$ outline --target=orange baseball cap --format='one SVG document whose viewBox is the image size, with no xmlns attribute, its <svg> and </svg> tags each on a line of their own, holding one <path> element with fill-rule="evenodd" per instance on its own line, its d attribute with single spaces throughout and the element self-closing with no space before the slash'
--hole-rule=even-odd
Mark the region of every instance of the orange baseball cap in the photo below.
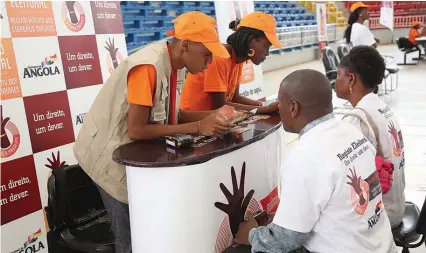
<svg viewBox="0 0 426 253">
<path fill-rule="evenodd" d="M 412 27 L 414 27 L 418 25 L 422 25 L 423 24 L 419 21 L 413 21 L 412 23 Z"/>
<path fill-rule="evenodd" d="M 246 27 L 256 29 L 264 32 L 267 38 L 271 44 L 277 48 L 281 48 L 283 47 L 277 37 L 276 32 L 276 19 L 271 15 L 265 13 L 263 12 L 257 11 L 249 14 L 241 19 L 238 28 L 241 27 Z"/>
<path fill-rule="evenodd" d="M 216 20 L 201 12 L 194 11 L 192 12 L 188 12 L 181 15 L 173 21 L 174 25 L 174 30 L 166 32 L 168 36 L 173 36 L 181 40 L 185 40 L 202 43 L 205 47 L 215 55 L 221 58 L 229 58 L 230 56 L 229 52 L 225 48 L 220 41 L 217 30 Z"/>
<path fill-rule="evenodd" d="M 369 5 L 365 5 L 365 4 L 361 2 L 357 2 L 353 4 L 352 4 L 350 8 L 350 12 L 352 13 L 353 12 L 359 8 L 368 8 L 371 6 Z"/>
</svg>

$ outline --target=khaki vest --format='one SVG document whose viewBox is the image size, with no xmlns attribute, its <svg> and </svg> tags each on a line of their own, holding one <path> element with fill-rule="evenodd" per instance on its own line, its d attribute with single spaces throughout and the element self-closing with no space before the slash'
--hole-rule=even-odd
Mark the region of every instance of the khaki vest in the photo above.
<svg viewBox="0 0 426 253">
<path fill-rule="evenodd" d="M 131 142 L 128 136 L 128 128 L 127 124 L 129 104 L 127 98 L 127 80 L 128 72 L 134 67 L 140 65 L 153 65 L 157 73 L 157 81 L 152 109 L 151 109 L 149 121 L 152 124 L 167 124 L 169 115 L 169 99 L 171 66 L 166 39 L 158 42 L 148 45 L 125 59 L 113 72 L 100 91 L 88 113 L 84 117 L 84 123 L 80 130 L 73 149 L 77 160 L 84 171 L 101 187 L 114 198 L 124 203 L 128 203 L 126 176 L 126 171 L 125 166 L 115 163 L 112 159 L 112 154 L 114 150 L 120 146 Z M 175 113 L 177 117 L 179 107 L 180 95 L 182 91 L 185 71 L 178 71 L 178 77 L 176 97 L 177 104 Z"/>
</svg>

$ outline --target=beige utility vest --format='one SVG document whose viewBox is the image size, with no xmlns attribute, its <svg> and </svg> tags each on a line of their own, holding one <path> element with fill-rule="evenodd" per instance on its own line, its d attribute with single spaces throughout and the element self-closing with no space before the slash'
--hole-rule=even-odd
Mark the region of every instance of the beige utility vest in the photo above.
<svg viewBox="0 0 426 253">
<path fill-rule="evenodd" d="M 148 45 L 125 59 L 113 72 L 100 91 L 88 113 L 84 117 L 84 123 L 80 130 L 73 149 L 77 160 L 84 171 L 103 189 L 113 197 L 121 202 L 128 203 L 127 187 L 126 180 L 126 171 L 125 166 L 115 163 L 112 159 L 112 154 L 115 149 L 124 144 L 131 142 L 128 136 L 128 124 L 127 126 L 129 104 L 128 99 L 127 79 L 129 71 L 134 67 L 140 65 L 153 65 L 157 73 L 157 81 L 154 99 L 150 114 L 149 124 L 167 124 L 169 115 L 170 103 L 169 103 L 171 64 L 166 39 L 158 42 Z M 184 70 L 178 71 L 176 99 L 176 120 L 178 115 L 179 102 L 185 76 Z"/>
</svg>

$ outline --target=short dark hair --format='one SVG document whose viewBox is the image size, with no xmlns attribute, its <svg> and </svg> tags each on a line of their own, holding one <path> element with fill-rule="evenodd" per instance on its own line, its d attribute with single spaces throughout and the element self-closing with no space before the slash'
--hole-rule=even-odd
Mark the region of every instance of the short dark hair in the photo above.
<svg viewBox="0 0 426 253">
<path fill-rule="evenodd" d="M 227 44 L 231 45 L 233 50 L 234 50 L 236 56 L 241 57 L 246 57 L 250 49 L 249 44 L 249 37 L 252 36 L 256 39 L 259 38 L 266 37 L 266 36 L 263 31 L 256 29 L 242 26 L 237 29 L 236 27 L 239 25 L 239 20 L 235 20 L 235 21 L 230 22 L 229 27 L 230 29 L 235 31 L 234 33 L 230 35 L 227 39 Z"/>
<path fill-rule="evenodd" d="M 370 88 L 375 89 L 378 85 L 382 83 L 385 73 L 385 67 L 386 65 L 384 59 L 376 49 L 372 47 L 363 45 L 361 46 L 357 46 L 351 49 L 349 53 L 343 57 L 339 65 L 347 69 L 351 72 L 359 76 L 363 84 L 366 88 Z"/>
</svg>

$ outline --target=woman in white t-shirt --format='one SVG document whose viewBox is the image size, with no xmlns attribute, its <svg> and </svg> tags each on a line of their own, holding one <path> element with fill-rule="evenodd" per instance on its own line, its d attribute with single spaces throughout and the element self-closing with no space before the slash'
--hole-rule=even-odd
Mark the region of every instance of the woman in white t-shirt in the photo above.
<svg viewBox="0 0 426 253">
<path fill-rule="evenodd" d="M 369 5 L 366 5 L 361 2 L 358 2 L 351 5 L 350 10 L 350 16 L 348 20 L 349 27 L 345 30 L 344 37 L 347 43 L 352 45 L 354 47 L 359 45 L 363 45 L 370 46 L 376 48 L 377 46 L 377 41 L 371 31 L 367 27 L 363 25 L 365 21 L 369 19 L 369 13 L 368 9 Z"/>
<path fill-rule="evenodd" d="M 386 211 L 389 217 L 392 227 L 397 227 L 401 222 L 405 209 L 405 199 L 404 190 L 405 186 L 404 163 L 404 145 L 400 128 L 394 113 L 373 91 L 382 81 L 384 77 L 385 64 L 384 60 L 377 50 L 368 46 L 356 46 L 347 55 L 343 57 L 339 64 L 335 90 L 338 97 L 349 101 L 354 108 L 344 119 L 360 129 L 364 134 L 381 152 L 385 161 L 393 162 L 394 168 L 392 186 L 388 192 L 383 195 L 383 199 Z M 365 124 L 370 124 L 366 132 Z"/>
</svg>

